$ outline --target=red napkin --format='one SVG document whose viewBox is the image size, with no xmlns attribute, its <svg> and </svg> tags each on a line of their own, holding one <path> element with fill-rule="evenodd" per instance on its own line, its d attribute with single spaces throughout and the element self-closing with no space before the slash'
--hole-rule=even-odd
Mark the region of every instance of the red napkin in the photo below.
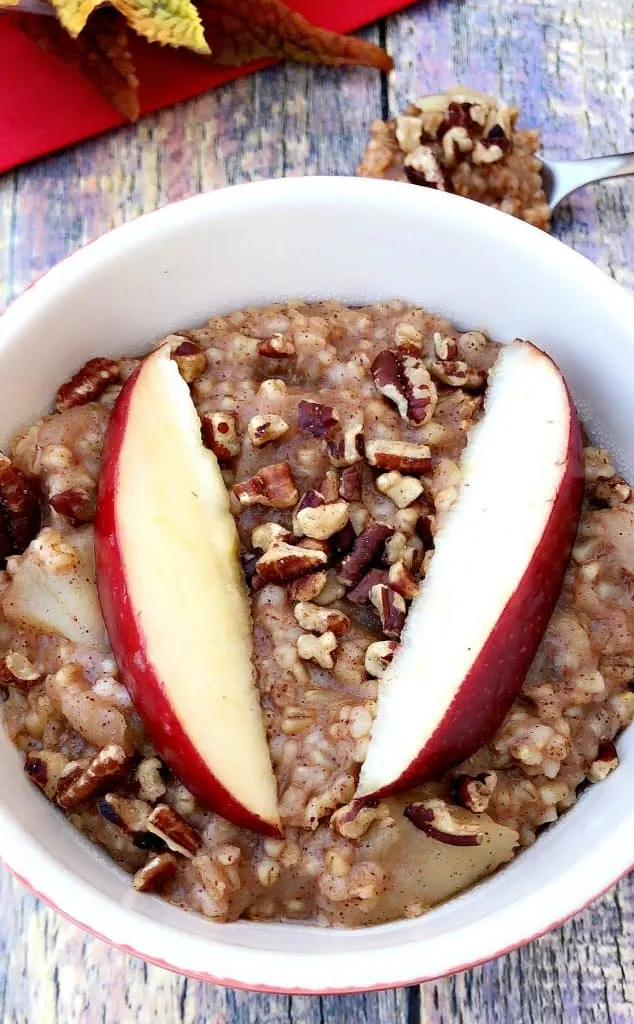
<svg viewBox="0 0 634 1024">
<path fill-rule="evenodd" d="M 82 76 L 78 69 L 44 53 L 14 26 L 10 13 L 0 16 L 0 172 L 123 123 L 122 119 Z M 141 112 L 147 113 L 190 97 L 273 62 L 264 60 L 241 68 L 218 68 L 186 52 L 148 44 L 136 37 L 132 43 L 140 84 Z M 290 0 L 290 5 L 314 23 L 336 31 L 348 32 L 408 5 L 413 0 Z"/>
</svg>

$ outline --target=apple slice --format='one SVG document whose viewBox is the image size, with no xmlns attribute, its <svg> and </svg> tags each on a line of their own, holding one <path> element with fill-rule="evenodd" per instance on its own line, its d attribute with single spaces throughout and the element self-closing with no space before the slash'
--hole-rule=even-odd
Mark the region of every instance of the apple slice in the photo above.
<svg viewBox="0 0 634 1024">
<path fill-rule="evenodd" d="M 251 622 L 247 594 L 239 561 L 239 540 L 223 479 L 215 456 L 202 445 L 199 418 L 167 345 L 149 356 L 127 382 L 114 407 L 106 435 L 99 490 L 95 540 L 99 598 L 110 641 L 124 681 L 156 747 L 169 766 L 202 803 L 235 824 L 268 835 L 280 834 L 276 788 L 254 676 Z"/>
<path fill-rule="evenodd" d="M 472 432 L 461 460 L 462 482 L 458 497 L 436 534 L 434 556 L 421 591 L 412 603 L 400 646 L 379 685 L 378 706 L 367 757 L 361 771 L 357 797 L 380 798 L 436 776 L 471 755 L 494 733 L 521 687 L 558 598 L 579 519 L 584 488 L 581 432 L 574 407 L 561 373 L 549 357 L 528 342 L 517 341 L 503 348 L 491 372 L 483 420 Z"/>
</svg>

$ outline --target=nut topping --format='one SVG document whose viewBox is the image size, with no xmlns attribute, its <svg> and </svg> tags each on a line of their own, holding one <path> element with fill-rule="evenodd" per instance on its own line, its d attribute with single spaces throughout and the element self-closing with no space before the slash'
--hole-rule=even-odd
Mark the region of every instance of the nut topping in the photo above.
<svg viewBox="0 0 634 1024">
<path fill-rule="evenodd" d="M 297 512 L 295 518 L 302 533 L 311 538 L 324 540 L 341 530 L 348 523 L 349 511 L 349 505 L 346 501 L 341 500 L 315 507 L 306 507 Z"/>
<path fill-rule="evenodd" d="M 458 355 L 458 345 L 456 340 L 448 336 L 444 336 L 437 331 L 433 338 L 434 350 L 438 359 L 443 362 L 449 360 L 456 360 Z"/>
<path fill-rule="evenodd" d="M 427 362 L 427 366 L 432 376 L 448 386 L 464 388 L 470 390 L 479 390 L 487 384 L 487 375 L 486 371 L 470 367 L 465 361 L 455 360 L 433 360 Z"/>
<path fill-rule="evenodd" d="M 382 469 L 395 470 L 405 473 L 423 474 L 428 472 L 431 468 L 431 450 L 427 445 L 406 442 L 378 439 L 367 442 L 366 447 L 366 455 L 370 464 Z"/>
<path fill-rule="evenodd" d="M 339 476 L 336 469 L 329 469 L 321 482 L 319 486 L 319 493 L 323 496 L 324 500 L 327 504 L 337 501 L 341 495 L 339 493 Z"/>
<path fill-rule="evenodd" d="M 355 604 L 360 605 L 366 603 L 370 600 L 370 592 L 373 586 L 380 584 L 387 584 L 388 580 L 388 571 L 381 569 L 370 569 L 358 582 L 355 586 L 350 589 L 347 595 L 348 600 Z"/>
<path fill-rule="evenodd" d="M 63 754 L 48 750 L 28 753 L 24 763 L 24 770 L 34 784 L 41 788 L 48 799 L 53 800 L 55 796 L 60 779 L 68 763 L 68 758 Z"/>
<path fill-rule="evenodd" d="M 430 799 L 425 801 L 411 803 L 404 808 L 404 815 L 413 825 L 431 838 L 448 845 L 457 846 L 477 846 L 481 844 L 483 836 L 478 825 L 457 820 L 446 803 L 439 799 Z"/>
<path fill-rule="evenodd" d="M 199 848 L 201 841 L 199 833 L 183 818 L 172 808 L 165 804 L 158 804 L 152 811 L 147 821 L 147 830 L 162 839 L 171 850 L 189 858 L 193 857 Z"/>
<path fill-rule="evenodd" d="M 423 486 L 418 478 L 403 475 L 399 472 L 394 470 L 379 475 L 375 482 L 376 488 L 385 495 L 400 509 L 405 508 L 418 499 L 423 492 Z"/>
<path fill-rule="evenodd" d="M 385 584 L 375 584 L 370 591 L 370 600 L 379 614 L 383 631 L 386 636 L 398 639 L 405 623 L 406 607 L 403 597 Z"/>
<path fill-rule="evenodd" d="M 125 797 L 115 793 L 107 793 L 98 803 L 97 808 L 102 817 L 118 827 L 127 835 L 134 840 L 140 839 L 141 845 L 143 841 L 142 837 L 147 833 L 147 826 L 149 815 L 151 811 L 151 805 L 142 800 L 131 797 Z M 164 848 L 161 841 L 159 848 Z"/>
<path fill-rule="evenodd" d="M 306 602 L 299 602 L 293 609 L 294 615 L 300 626 L 305 630 L 321 634 L 329 631 L 338 636 L 346 632 L 351 624 L 348 616 L 338 610 L 325 608 Z"/>
<path fill-rule="evenodd" d="M 120 376 L 119 365 L 116 361 L 104 358 L 94 358 L 85 363 L 83 367 L 68 381 L 59 388 L 56 398 L 56 407 L 59 412 L 93 401 L 100 397 L 109 385 L 118 381 Z"/>
<path fill-rule="evenodd" d="M 432 418 L 437 402 L 437 394 L 435 386 L 422 360 L 402 351 L 385 349 L 376 356 L 371 366 L 371 370 L 375 385 L 383 396 L 395 404 L 402 418 L 414 426 L 422 426 Z"/>
<path fill-rule="evenodd" d="M 186 339 L 172 352 L 172 359 L 177 363 L 181 376 L 186 383 L 191 384 L 203 374 L 207 367 L 207 363 L 205 354 L 199 346 L 193 342 Z"/>
<path fill-rule="evenodd" d="M 257 349 L 258 355 L 269 358 L 280 359 L 287 359 L 293 357 L 296 351 L 294 343 L 283 335 L 278 333 L 269 338 L 264 340 L 259 343 Z"/>
<path fill-rule="evenodd" d="M 606 479 L 599 479 L 587 486 L 587 494 L 590 504 L 598 508 L 610 508 L 629 501 L 632 495 L 632 490 L 630 486 L 621 476 L 614 475 Z"/>
<path fill-rule="evenodd" d="M 94 521 L 96 512 L 96 497 L 95 493 L 85 488 L 77 488 L 69 489 L 53 494 L 49 497 L 49 504 L 54 511 L 68 519 L 72 526 L 76 526 L 82 523 Z"/>
<path fill-rule="evenodd" d="M 230 412 L 216 412 L 209 414 L 204 414 L 201 419 L 201 427 L 203 443 L 215 454 L 220 464 L 225 466 L 233 458 L 240 453 L 241 445 L 237 432 L 237 422 L 235 414 Z"/>
<path fill-rule="evenodd" d="M 325 565 L 328 560 L 327 554 L 319 550 L 311 549 L 289 544 L 283 541 L 278 541 L 272 545 L 256 563 L 257 574 L 264 583 L 284 583 L 302 576 Z"/>
<path fill-rule="evenodd" d="M 19 468 L 15 466 L 4 456 L 0 456 L 0 565 L 10 555 L 21 554 L 38 533 L 41 525 L 41 515 L 37 492 L 34 485 Z"/>
<path fill-rule="evenodd" d="M 337 571 L 337 579 L 347 586 L 352 586 L 359 581 L 365 570 L 370 564 L 385 542 L 394 532 L 393 528 L 381 523 L 372 523 L 357 536 L 351 552 L 343 560 Z"/>
<path fill-rule="evenodd" d="M 170 853 L 161 853 L 150 858 L 144 866 L 135 873 L 132 885 L 135 890 L 141 892 L 152 892 L 160 890 L 175 874 L 177 867 L 177 859 Z"/>
<path fill-rule="evenodd" d="M 72 771 L 61 777 L 56 796 L 57 803 L 65 810 L 72 810 L 86 800 L 101 793 L 124 776 L 129 766 L 129 758 L 123 748 L 115 744 L 109 744 L 97 753 L 91 761 L 76 774 Z"/>
<path fill-rule="evenodd" d="M 139 794 L 142 799 L 152 803 L 156 802 L 166 793 L 166 786 L 161 774 L 161 761 L 156 757 L 149 757 L 142 760 L 138 766 L 135 774 L 139 787 Z"/>
<path fill-rule="evenodd" d="M 419 586 L 407 567 L 403 561 L 398 561 L 390 566 L 388 577 L 389 586 L 407 601 L 411 601 L 419 593 Z"/>
<path fill-rule="evenodd" d="M 318 403 L 302 400 L 298 403 L 297 412 L 297 423 L 300 430 L 308 432 L 317 439 L 328 437 L 340 424 L 336 413 L 332 407 Z"/>
<path fill-rule="evenodd" d="M 283 418 L 277 415 L 272 414 L 267 416 L 257 415 L 250 420 L 247 430 L 251 441 L 255 448 L 261 448 L 283 436 L 288 431 L 289 426 Z"/>
<path fill-rule="evenodd" d="M 344 467 L 354 465 L 363 457 L 365 448 L 364 442 L 363 425 L 362 421 L 354 421 L 343 431 L 336 431 L 326 441 L 328 457 L 332 464 L 337 467 Z"/>
<path fill-rule="evenodd" d="M 385 641 L 380 641 L 370 644 L 365 653 L 365 668 L 369 675 L 377 678 L 381 677 L 393 659 L 395 653 L 399 645 L 394 641 L 387 640 Z"/>
<path fill-rule="evenodd" d="M 454 798 L 458 804 L 475 813 L 482 813 L 487 810 L 491 796 L 497 784 L 497 775 L 495 771 L 487 771 L 474 776 L 462 774 L 455 778 L 452 789 Z"/>
<path fill-rule="evenodd" d="M 343 469 L 339 481 L 339 493 L 342 498 L 349 502 L 357 502 L 361 501 L 362 495 L 362 486 L 361 473 L 358 466 L 350 466 Z"/>
<path fill-rule="evenodd" d="M 233 492 L 243 507 L 258 504 L 279 509 L 286 509 L 295 505 L 298 499 L 298 494 L 289 464 L 287 461 L 266 466 L 255 475 L 249 479 L 233 487 Z"/>
<path fill-rule="evenodd" d="M 317 571 L 299 578 L 291 582 L 288 587 L 288 593 L 290 601 L 310 602 L 319 596 L 324 589 L 327 581 L 327 573 L 323 571 Z"/>
<path fill-rule="evenodd" d="M 302 660 L 312 660 L 325 669 L 332 669 L 334 666 L 334 661 L 332 653 L 337 647 L 337 640 L 335 635 L 332 631 L 328 631 L 319 636 L 315 636 L 311 634 L 304 634 L 299 637 L 297 641 L 297 649 L 299 656 Z"/>
<path fill-rule="evenodd" d="M 404 163 L 404 169 L 410 183 L 435 189 L 441 191 L 454 191 L 444 169 L 429 145 L 420 145 L 417 149 L 405 156 Z"/>
<path fill-rule="evenodd" d="M 290 532 L 280 525 L 274 522 L 270 522 L 261 524 L 254 528 L 251 534 L 251 544 L 254 550 L 268 551 L 274 544 L 280 541 L 286 540 L 291 537 Z"/>
<path fill-rule="evenodd" d="M 608 741 L 601 744 L 596 758 L 591 764 L 586 774 L 589 781 L 594 783 L 602 781 L 614 770 L 618 767 L 619 763 L 618 754 L 615 745 L 612 741 Z"/>
</svg>

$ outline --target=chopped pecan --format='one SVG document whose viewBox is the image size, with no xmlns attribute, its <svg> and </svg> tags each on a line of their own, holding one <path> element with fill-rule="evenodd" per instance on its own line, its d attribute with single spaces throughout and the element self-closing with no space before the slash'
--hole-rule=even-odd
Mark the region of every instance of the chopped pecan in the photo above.
<svg viewBox="0 0 634 1024">
<path fill-rule="evenodd" d="M 615 745 L 612 741 L 608 741 L 601 744 L 596 758 L 591 764 L 586 773 L 588 780 L 594 783 L 602 781 L 614 770 L 618 767 L 619 763 L 618 754 Z"/>
<path fill-rule="evenodd" d="M 452 167 L 467 153 L 471 152 L 473 148 L 473 142 L 466 128 L 459 125 L 454 125 L 444 132 L 442 139 L 442 157 L 444 166 L 448 168 Z"/>
<path fill-rule="evenodd" d="M 404 169 L 409 182 L 416 185 L 424 186 L 438 190 L 452 192 L 453 188 L 449 178 L 436 156 L 432 148 L 428 145 L 420 145 L 416 150 L 407 154 L 404 160 Z"/>
<path fill-rule="evenodd" d="M 335 410 L 329 406 L 304 400 L 300 400 L 297 407 L 297 423 L 300 430 L 307 432 L 317 439 L 328 437 L 340 424 Z"/>
<path fill-rule="evenodd" d="M 288 430 L 289 426 L 283 418 L 277 415 L 271 414 L 266 416 L 260 415 L 253 416 L 250 421 L 247 428 L 250 439 L 255 448 L 261 448 L 270 443 L 277 440 L 285 434 Z"/>
<path fill-rule="evenodd" d="M 333 558 L 337 560 L 348 554 L 353 548 L 357 535 L 352 524 L 349 520 L 343 528 L 331 536 L 329 540 L 330 548 Z"/>
<path fill-rule="evenodd" d="M 304 634 L 299 637 L 297 641 L 297 649 L 299 656 L 302 660 L 312 660 L 325 669 L 332 669 L 334 665 L 334 661 L 332 653 L 337 648 L 337 640 L 335 634 L 331 631 L 327 631 L 318 637 L 311 634 Z"/>
<path fill-rule="evenodd" d="M 400 509 L 406 508 L 419 498 L 423 491 L 423 485 L 417 478 L 401 474 L 396 470 L 392 470 L 378 476 L 375 481 L 376 488 L 385 495 Z"/>
<path fill-rule="evenodd" d="M 24 771 L 29 777 L 45 794 L 50 801 L 54 799 L 60 779 L 68 763 L 68 757 L 61 753 L 48 750 L 28 753 L 24 763 Z"/>
<path fill-rule="evenodd" d="M 436 517 L 430 513 L 424 513 L 418 517 L 416 525 L 416 532 L 426 548 L 432 548 L 434 545 L 434 537 L 436 525 Z"/>
<path fill-rule="evenodd" d="M 57 803 L 65 810 L 71 810 L 89 798 L 97 795 L 122 778 L 128 770 L 129 758 L 123 748 L 115 744 L 109 744 L 100 751 L 95 756 L 76 776 L 72 773 L 61 778 L 56 796 Z"/>
<path fill-rule="evenodd" d="M 257 349 L 258 355 L 269 358 L 280 359 L 285 359 L 293 357 L 296 353 L 295 346 L 291 339 L 286 338 L 284 335 L 277 333 L 259 343 Z"/>
<path fill-rule="evenodd" d="M 190 858 L 194 856 L 199 848 L 201 841 L 199 833 L 183 818 L 172 808 L 166 804 L 158 804 L 152 811 L 147 820 L 147 830 L 164 841 L 171 850 Z"/>
<path fill-rule="evenodd" d="M 162 765 L 158 757 L 147 757 L 140 762 L 136 770 L 135 776 L 139 786 L 139 796 L 150 803 L 154 803 L 160 799 L 166 792 L 166 786 L 161 773 Z"/>
<path fill-rule="evenodd" d="M 172 353 L 172 358 L 178 366 L 181 376 L 186 383 L 190 384 L 199 378 L 204 372 L 207 366 L 206 356 L 202 349 L 192 341 L 184 339 Z"/>
<path fill-rule="evenodd" d="M 487 380 L 487 375 L 486 371 L 469 366 L 465 361 L 455 360 L 443 360 L 431 360 L 427 362 L 427 367 L 432 376 L 439 381 L 451 387 L 459 387 L 471 390 L 478 390 L 486 386 Z"/>
<path fill-rule="evenodd" d="M 350 466 L 358 462 L 363 457 L 365 449 L 362 421 L 354 421 L 343 430 L 336 431 L 326 440 L 326 446 L 328 457 L 332 464 L 337 467 L 343 467 Z"/>
<path fill-rule="evenodd" d="M 257 574 L 265 583 L 283 583 L 293 580 L 325 565 L 328 560 L 327 554 L 319 550 L 305 548 L 279 541 L 273 544 L 256 562 Z"/>
<path fill-rule="evenodd" d="M 622 476 L 614 475 L 607 479 L 599 479 L 587 486 L 587 494 L 590 504 L 598 508 L 614 507 L 620 504 L 628 502 L 632 495 L 632 489 Z"/>
<path fill-rule="evenodd" d="M 246 507 L 257 504 L 280 509 L 286 509 L 295 505 L 298 499 L 298 494 L 289 463 L 285 461 L 264 467 L 251 478 L 233 487 L 233 493 L 238 499 L 241 506 Z"/>
<path fill-rule="evenodd" d="M 52 494 L 49 498 L 49 503 L 53 510 L 68 519 L 73 526 L 83 523 L 94 521 L 96 512 L 96 493 L 85 488 L 77 487 Z"/>
<path fill-rule="evenodd" d="M 492 140 L 489 142 L 483 139 L 476 142 L 473 151 L 472 160 L 475 165 L 486 165 L 500 161 L 504 155 L 504 151 L 501 145 L 497 141 L 494 145 Z"/>
<path fill-rule="evenodd" d="M 309 602 L 317 598 L 324 589 L 327 581 L 327 573 L 323 571 L 318 571 L 310 573 L 291 582 L 288 587 L 288 594 L 291 601 Z"/>
<path fill-rule="evenodd" d="M 477 846 L 481 844 L 483 836 L 479 825 L 460 821 L 451 812 L 450 807 L 441 799 L 430 799 L 424 801 L 414 802 L 406 806 L 404 810 L 404 816 L 417 828 L 430 837 L 447 845 L 458 846 Z"/>
<path fill-rule="evenodd" d="M 237 432 L 237 423 L 236 414 L 229 412 L 205 413 L 201 418 L 201 429 L 203 442 L 207 448 L 213 451 L 221 465 L 226 465 L 229 461 L 240 453 L 241 445 Z"/>
<path fill-rule="evenodd" d="M 345 586 L 337 580 L 334 569 L 331 569 L 326 572 L 326 581 L 319 593 L 313 600 L 321 606 L 327 606 L 331 604 L 345 596 L 346 590 Z"/>
<path fill-rule="evenodd" d="M 474 813 L 483 813 L 487 808 L 494 790 L 497 784 L 497 773 L 493 771 L 487 771 L 474 776 L 463 774 L 457 776 L 454 781 L 452 787 L 453 796 L 457 803 Z"/>
<path fill-rule="evenodd" d="M 132 797 L 125 797 L 116 793 L 108 793 L 98 801 L 97 808 L 101 816 L 116 826 L 135 842 L 141 849 L 164 849 L 164 842 L 146 831 L 151 805 L 143 800 Z"/>
<path fill-rule="evenodd" d="M 394 641 L 387 640 L 383 641 L 378 641 L 370 644 L 365 653 L 365 668 L 369 675 L 377 678 L 381 677 L 393 659 L 395 653 L 399 645 Z"/>
<path fill-rule="evenodd" d="M 389 816 L 389 804 L 382 802 L 367 800 L 353 799 L 351 802 L 337 809 L 332 815 L 330 821 L 330 828 L 346 838 L 353 839 L 360 839 L 375 821 L 383 820 Z"/>
<path fill-rule="evenodd" d="M 337 571 L 337 579 L 347 586 L 352 586 L 359 581 L 361 577 L 387 539 L 394 533 L 393 528 L 381 523 L 372 523 L 357 536 L 352 550 L 343 560 Z"/>
<path fill-rule="evenodd" d="M 280 541 L 287 541 L 291 536 L 288 530 L 274 522 L 268 522 L 257 526 L 252 530 L 251 537 L 251 544 L 254 550 L 268 551 L 274 544 Z"/>
<path fill-rule="evenodd" d="M 389 587 L 398 593 L 407 601 L 413 600 L 419 591 L 419 586 L 411 573 L 403 561 L 398 561 L 390 566 L 388 577 Z"/>
<path fill-rule="evenodd" d="M 6 456 L 0 456 L 0 566 L 11 555 L 22 553 L 37 534 L 41 525 L 41 514 L 38 496 L 35 486 L 18 467 L 14 466 Z"/>
<path fill-rule="evenodd" d="M 323 608 L 309 602 L 302 601 L 296 604 L 293 610 L 296 620 L 303 629 L 320 634 L 329 631 L 338 636 L 343 634 L 349 629 L 350 623 L 348 616 L 338 610 Z"/>
<path fill-rule="evenodd" d="M 360 468 L 354 465 L 343 468 L 339 482 L 339 493 L 342 498 L 349 502 L 356 502 L 361 501 L 362 495 L 362 481 Z"/>
<path fill-rule="evenodd" d="M 448 105 L 445 117 L 438 131 L 438 138 L 440 139 L 454 128 L 462 128 L 470 135 L 483 126 L 486 118 L 486 109 L 475 104 L 451 100 Z"/>
<path fill-rule="evenodd" d="M 322 552 L 328 557 L 330 553 L 330 542 L 327 540 L 318 539 L 309 537 L 304 537 L 298 540 L 294 537 L 292 542 L 299 548 Z"/>
<path fill-rule="evenodd" d="M 425 365 L 421 359 L 399 350 L 385 349 L 376 356 L 371 366 L 371 370 L 375 385 L 381 394 L 396 405 L 402 419 L 414 426 L 422 426 L 432 418 L 437 402 L 436 388 Z"/>
<path fill-rule="evenodd" d="M 395 135 L 400 148 L 403 153 L 410 153 L 415 151 L 421 143 L 422 121 L 419 117 L 415 117 L 410 115 L 400 115 L 396 117 L 395 128 Z"/>
<path fill-rule="evenodd" d="M 336 502 L 340 496 L 339 491 L 339 476 L 336 469 L 329 469 L 320 484 L 318 490 L 323 497 L 326 503 Z"/>
<path fill-rule="evenodd" d="M 366 603 L 370 600 L 370 592 L 373 586 L 380 584 L 387 584 L 388 580 L 388 571 L 375 568 L 366 573 L 349 591 L 346 596 L 354 604 L 360 605 Z"/>
<path fill-rule="evenodd" d="M 431 451 L 427 445 L 400 441 L 393 441 L 378 439 L 367 442 L 366 455 L 370 464 L 379 468 L 389 470 L 395 470 L 405 473 L 421 474 L 429 472 L 432 466 Z"/>
<path fill-rule="evenodd" d="M 177 869 L 177 860 L 171 853 L 162 853 L 151 857 L 143 867 L 138 870 L 134 876 L 132 884 L 134 889 L 139 892 L 151 892 L 160 890 L 174 875 Z"/>
<path fill-rule="evenodd" d="M 74 376 L 60 387 L 56 396 L 56 407 L 59 412 L 90 402 L 100 397 L 109 385 L 119 380 L 120 374 L 119 365 L 116 361 L 105 358 L 93 358 L 87 362 Z"/>
<path fill-rule="evenodd" d="M 435 332 L 433 338 L 434 350 L 438 359 L 442 361 L 456 360 L 458 356 L 458 343 L 454 338 Z"/>
<path fill-rule="evenodd" d="M 303 531 L 297 517 L 299 513 L 306 509 L 312 509 L 325 505 L 326 500 L 321 492 L 313 488 L 309 488 L 302 496 L 292 516 L 293 529 L 298 536 L 302 535 Z"/>
<path fill-rule="evenodd" d="M 305 507 L 298 511 L 294 517 L 301 532 L 311 538 L 325 540 L 344 528 L 349 519 L 349 505 L 346 501 L 341 500 L 315 507 Z"/>
<path fill-rule="evenodd" d="M 370 600 L 378 612 L 384 634 L 389 637 L 398 639 L 405 623 L 406 613 L 406 606 L 403 597 L 389 586 L 379 583 L 371 587 L 370 594 Z"/>
</svg>

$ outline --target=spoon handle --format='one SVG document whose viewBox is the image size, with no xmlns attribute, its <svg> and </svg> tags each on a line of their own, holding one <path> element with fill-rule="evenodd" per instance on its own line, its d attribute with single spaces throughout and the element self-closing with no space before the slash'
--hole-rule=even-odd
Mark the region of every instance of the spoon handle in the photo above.
<svg viewBox="0 0 634 1024">
<path fill-rule="evenodd" d="M 634 153 L 628 153 L 610 156 L 591 158 L 582 160 L 548 163 L 544 162 L 544 176 L 546 181 L 550 178 L 549 198 L 551 206 L 555 207 L 562 199 L 583 186 L 596 181 L 627 175 L 634 174 Z"/>
</svg>

